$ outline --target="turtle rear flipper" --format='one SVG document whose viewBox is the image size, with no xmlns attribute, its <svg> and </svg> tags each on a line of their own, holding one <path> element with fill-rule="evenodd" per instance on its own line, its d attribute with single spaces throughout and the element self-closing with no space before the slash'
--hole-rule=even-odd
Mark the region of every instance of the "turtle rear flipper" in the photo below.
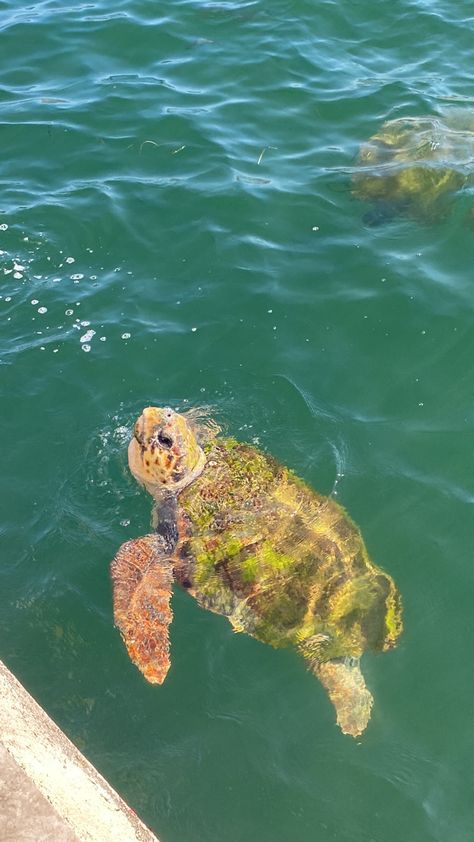
<svg viewBox="0 0 474 842">
<path fill-rule="evenodd" d="M 314 672 L 325 688 L 337 712 L 337 722 L 343 733 L 356 737 L 363 733 L 370 718 L 373 701 L 372 695 L 365 685 L 365 681 L 360 669 L 358 659 L 331 660 L 314 666 Z"/>
<path fill-rule="evenodd" d="M 172 619 L 170 604 L 172 592 L 173 572 L 172 565 L 166 550 L 166 543 L 161 535 L 153 534 L 123 543 L 111 564 L 111 574 L 113 585 L 114 623 L 119 629 L 131 659 L 149 682 L 162 684 L 170 667 L 168 628 Z"/>
</svg>

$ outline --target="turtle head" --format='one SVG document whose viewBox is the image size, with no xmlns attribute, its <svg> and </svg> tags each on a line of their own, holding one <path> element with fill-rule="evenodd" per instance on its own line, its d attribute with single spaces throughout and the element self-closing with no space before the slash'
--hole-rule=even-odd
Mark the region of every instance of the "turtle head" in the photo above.
<svg viewBox="0 0 474 842">
<path fill-rule="evenodd" d="M 177 492 L 194 480 L 202 471 L 205 461 L 205 457 L 193 431 L 185 417 L 169 408 L 147 407 L 136 421 L 134 427 L 134 434 L 129 446 L 128 453 L 129 467 L 136 480 L 143 485 L 152 496 L 160 495 L 164 491 Z"/>
</svg>

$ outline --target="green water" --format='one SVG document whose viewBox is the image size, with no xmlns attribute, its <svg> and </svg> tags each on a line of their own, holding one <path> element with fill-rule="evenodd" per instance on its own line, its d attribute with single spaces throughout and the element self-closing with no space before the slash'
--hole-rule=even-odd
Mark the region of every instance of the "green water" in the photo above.
<svg viewBox="0 0 474 842">
<path fill-rule="evenodd" d="M 448 105 L 474 109 L 472 19 L 461 0 L 380 2 L 214 2 L 32 2 L 26 7 L 0 1 L 0 212 L 1 564 L 0 655 L 77 744 L 165 842 L 396 842 L 470 842 L 473 837 L 474 736 L 472 727 L 473 481 L 474 236 L 465 218 L 474 198 L 469 189 L 455 199 L 451 214 L 432 227 L 400 218 L 374 228 L 363 222 L 368 208 L 351 196 L 350 175 L 359 145 L 388 118 L 438 113 Z M 336 494 L 360 526 L 372 557 L 394 576 L 404 597 L 405 633 L 397 650 L 383 657 L 365 656 L 364 671 L 376 700 L 371 724 L 360 742 L 340 734 L 326 695 L 296 656 L 233 634 L 225 619 L 203 611 L 181 591 L 175 594 L 171 673 L 162 688 L 148 686 L 129 662 L 112 620 L 108 564 L 120 543 L 149 529 L 150 503 L 127 474 L 127 430 L 144 403 L 186 406 L 208 404 L 230 433 L 262 445 L 322 492 Z"/>
</svg>

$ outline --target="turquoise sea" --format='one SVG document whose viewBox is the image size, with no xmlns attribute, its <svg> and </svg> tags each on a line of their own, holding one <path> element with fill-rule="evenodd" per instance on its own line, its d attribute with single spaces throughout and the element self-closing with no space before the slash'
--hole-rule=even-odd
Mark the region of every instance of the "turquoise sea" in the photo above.
<svg viewBox="0 0 474 842">
<path fill-rule="evenodd" d="M 474 15 L 462 0 L 402 0 L 369 4 L 363 0 L 228 0 L 29 1 L 0 0 L 0 368 L 2 464 L 0 474 L 0 656 L 163 842 L 467 842 L 474 838 L 473 621 L 474 387 L 474 225 L 468 222 L 474 191 L 463 189 L 446 217 L 430 224 L 401 216 L 370 226 L 366 205 L 352 195 L 350 183 L 360 145 L 390 119 L 440 114 L 453 107 L 474 113 Z M 340 733 L 325 692 L 293 652 L 273 650 L 232 630 L 224 618 L 203 611 L 182 591 L 173 597 L 172 668 L 163 687 L 148 686 L 130 662 L 113 623 L 109 563 L 121 542 L 149 530 L 150 501 L 131 479 L 125 460 L 130 426 L 142 407 L 151 403 L 181 408 L 206 404 L 228 432 L 270 451 L 321 492 L 335 495 L 360 526 L 372 557 L 394 577 L 403 595 L 405 632 L 394 653 L 365 657 L 362 666 L 376 703 L 366 734 L 357 741 Z"/>
</svg>

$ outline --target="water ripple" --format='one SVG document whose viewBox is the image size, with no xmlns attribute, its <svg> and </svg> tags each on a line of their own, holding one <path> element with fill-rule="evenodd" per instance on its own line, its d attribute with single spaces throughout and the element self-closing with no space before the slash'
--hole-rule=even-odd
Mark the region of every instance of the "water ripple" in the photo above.
<svg viewBox="0 0 474 842">
<path fill-rule="evenodd" d="M 472 25 L 464 3 L 403 0 L 397 4 L 253 2 L 87 2 L 76 4 L 45 0 L 21 9 L 9 0 L 2 4 L 0 275 L 2 438 L 2 638 L 6 655 L 31 688 L 164 839 L 192 840 L 257 838 L 262 842 L 296 839 L 347 842 L 469 838 L 471 759 L 466 702 L 471 693 L 468 642 L 472 611 L 472 332 L 472 189 L 457 197 L 451 217 L 432 227 L 401 218 L 372 229 L 350 187 L 359 147 L 385 120 L 436 113 L 452 106 L 471 113 L 473 100 L 466 71 L 472 61 Z M 171 676 L 160 689 L 146 685 L 128 660 L 113 624 L 108 565 L 121 542 L 149 530 L 150 502 L 130 477 L 126 463 L 127 432 L 142 405 L 208 405 L 227 431 L 273 454 L 322 492 L 336 496 L 362 529 L 371 555 L 395 577 L 403 593 L 406 631 L 400 648 L 381 658 L 365 657 L 364 669 L 376 699 L 372 721 L 360 745 L 340 736 L 324 691 L 293 656 L 232 633 L 224 619 L 203 611 L 183 593 L 174 595 Z"/>
</svg>

